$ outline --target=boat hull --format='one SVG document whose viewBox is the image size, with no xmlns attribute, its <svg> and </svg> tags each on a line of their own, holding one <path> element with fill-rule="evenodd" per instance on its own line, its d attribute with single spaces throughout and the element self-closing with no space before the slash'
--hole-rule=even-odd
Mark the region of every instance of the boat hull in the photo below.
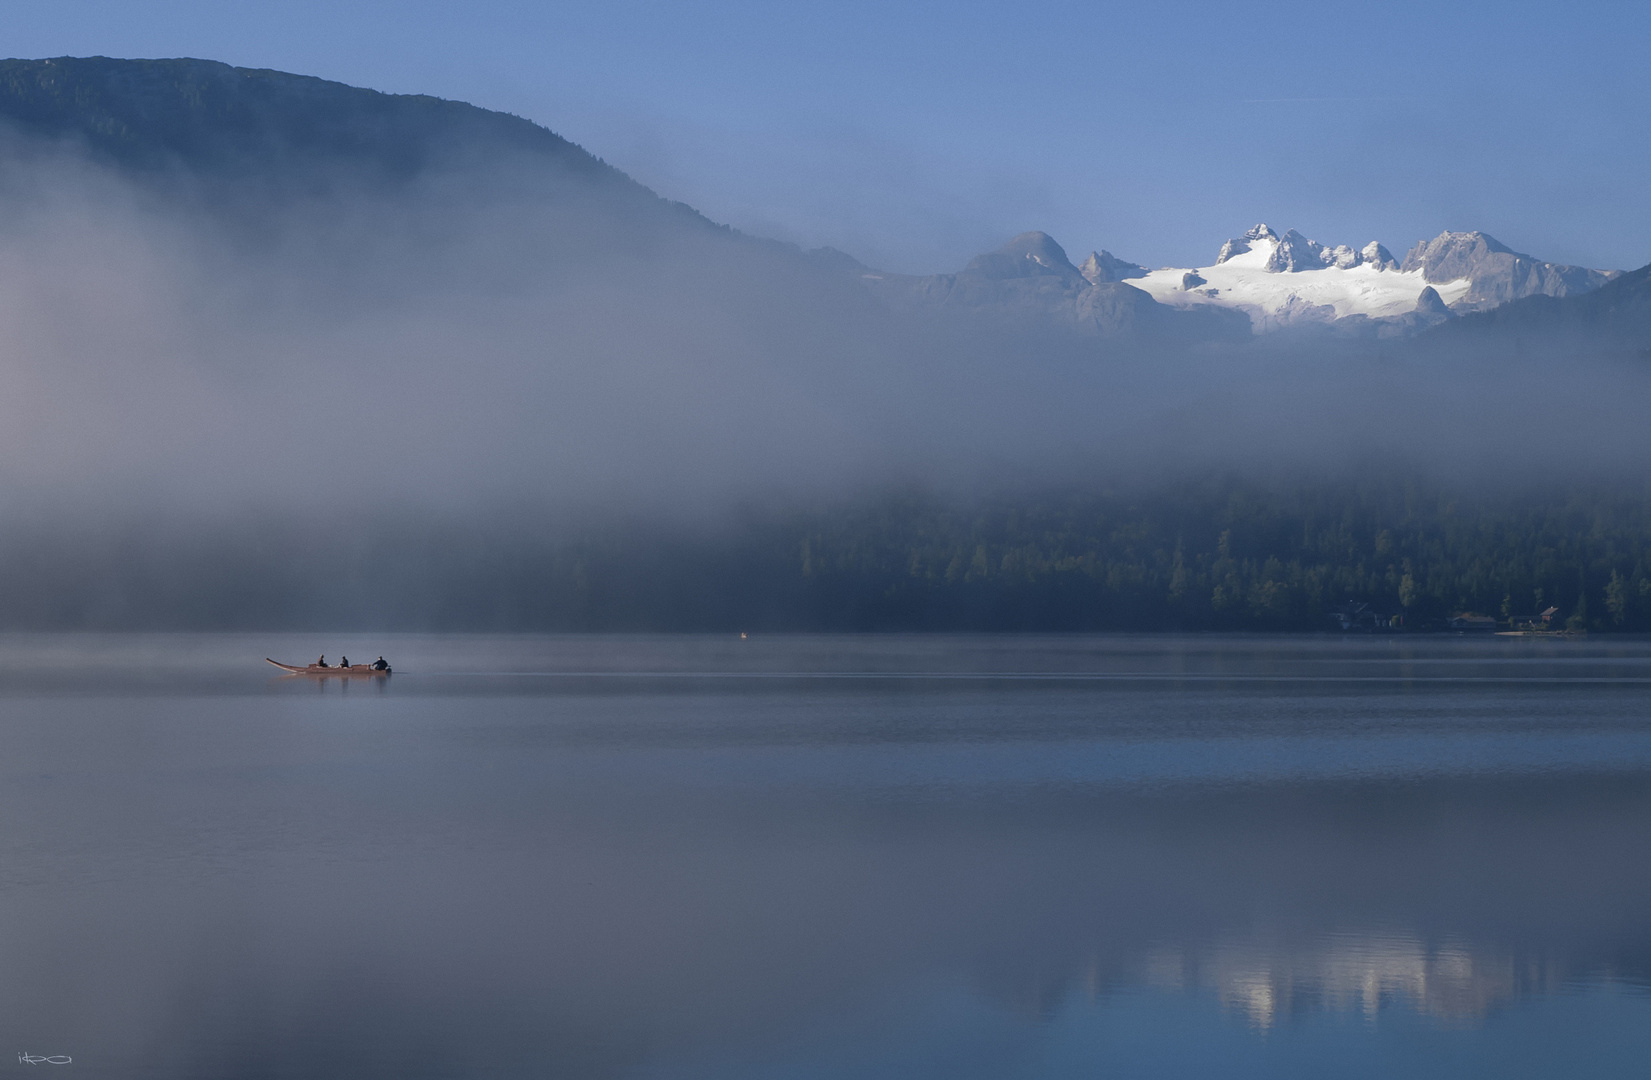
<svg viewBox="0 0 1651 1080">
<path fill-rule="evenodd" d="M 285 664 L 266 657 L 267 662 L 289 674 L 327 677 L 332 676 L 346 677 L 351 676 L 387 676 L 392 673 L 390 668 L 379 669 L 363 664 L 346 667 L 310 665 L 305 666 Z"/>
</svg>

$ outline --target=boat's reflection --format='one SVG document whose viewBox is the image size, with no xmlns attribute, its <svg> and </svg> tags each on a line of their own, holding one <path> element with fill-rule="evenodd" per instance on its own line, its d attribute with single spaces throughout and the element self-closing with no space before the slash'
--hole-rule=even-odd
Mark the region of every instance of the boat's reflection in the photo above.
<svg viewBox="0 0 1651 1080">
<path fill-rule="evenodd" d="M 270 678 L 269 685 L 274 688 L 288 689 L 312 684 L 316 693 L 335 693 L 347 695 L 351 692 L 352 684 L 368 684 L 377 692 L 381 693 L 386 690 L 391 676 L 389 672 L 364 675 L 358 672 L 341 672 L 336 674 L 314 673 L 295 673 Z"/>
</svg>

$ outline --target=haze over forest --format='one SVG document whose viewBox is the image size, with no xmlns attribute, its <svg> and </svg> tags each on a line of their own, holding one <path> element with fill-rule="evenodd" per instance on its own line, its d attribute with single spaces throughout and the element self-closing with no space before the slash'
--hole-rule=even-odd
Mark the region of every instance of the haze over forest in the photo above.
<svg viewBox="0 0 1651 1080">
<path fill-rule="evenodd" d="M 1560 266 L 1504 247 L 1465 222 L 1399 260 L 1238 221 L 1221 258 L 1156 285 L 1135 251 L 1073 258 L 1037 224 L 952 274 L 910 278 L 721 227 L 531 122 L 466 105 L 194 60 L 0 61 L 0 440 L 0 622 L 8 626 L 557 629 L 812 629 L 1321 628 L 1328 610 L 1350 600 L 1404 613 L 1418 627 L 1464 609 L 1522 615 L 1550 603 L 1591 629 L 1651 628 L 1651 494 L 1643 475 L 1651 378 L 1651 270 Z M 1251 307 L 1221 298 L 1223 272 L 1237 291 L 1307 280 Z M 1355 310 L 1339 299 L 1355 286 L 1389 306 Z"/>
</svg>

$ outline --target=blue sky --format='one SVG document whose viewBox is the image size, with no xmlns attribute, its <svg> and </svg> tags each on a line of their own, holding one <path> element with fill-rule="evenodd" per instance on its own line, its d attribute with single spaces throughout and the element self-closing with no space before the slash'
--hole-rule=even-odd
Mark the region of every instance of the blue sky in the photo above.
<svg viewBox="0 0 1651 1080">
<path fill-rule="evenodd" d="M 1482 230 L 1542 258 L 1624 269 L 1651 261 L 1651 80 L 1651 6 L 1643 3 L 1020 3 L 557 3 L 306 0 L 261 3 L 7 0 L 0 23 L 0 54 L 15 55 L 198 56 L 312 74 L 389 91 L 432 93 L 524 115 L 572 139 L 663 193 L 740 228 L 813 246 L 830 244 L 891 270 L 942 271 L 1024 229 L 1046 229 L 1077 259 L 1097 246 L 1148 265 L 1208 263 L 1222 240 L 1261 220 L 1334 244 L 1381 240 L 1396 251 L 1445 228 Z"/>
</svg>

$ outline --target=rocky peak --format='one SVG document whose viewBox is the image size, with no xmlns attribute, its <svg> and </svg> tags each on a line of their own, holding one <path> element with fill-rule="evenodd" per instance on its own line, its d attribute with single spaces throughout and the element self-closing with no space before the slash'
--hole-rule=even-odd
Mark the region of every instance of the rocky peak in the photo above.
<svg viewBox="0 0 1651 1080">
<path fill-rule="evenodd" d="M 1567 296 L 1591 291 L 1619 276 L 1617 272 L 1544 262 L 1512 250 L 1482 232 L 1445 232 L 1429 241 L 1420 242 L 1409 251 L 1401 268 L 1406 271 L 1421 269 L 1425 282 L 1440 283 L 1466 279 L 1471 283 L 1468 292 L 1456 302 L 1457 310 L 1482 310 L 1530 295 Z"/>
<path fill-rule="evenodd" d="M 1373 265 L 1379 270 L 1397 269 L 1399 264 L 1390 252 L 1377 241 L 1372 241 L 1360 251 L 1360 261 L 1364 264 Z"/>
<path fill-rule="evenodd" d="M 1426 286 L 1419 295 L 1414 310 L 1418 314 L 1432 316 L 1450 317 L 1452 313 L 1436 289 L 1431 286 Z"/>
<path fill-rule="evenodd" d="M 1225 243 L 1216 261 L 1217 265 L 1251 250 L 1255 243 L 1267 241 L 1274 245 L 1264 268 L 1273 273 L 1297 272 L 1328 268 L 1350 269 L 1362 265 L 1373 265 L 1379 270 L 1397 268 L 1398 264 L 1390 252 L 1378 242 L 1372 241 L 1359 251 L 1346 244 L 1331 247 L 1322 245 L 1293 229 L 1288 230 L 1281 236 L 1264 224 L 1259 224 L 1244 234 Z"/>
<path fill-rule="evenodd" d="M 1253 227 L 1239 237 L 1230 239 L 1223 244 L 1216 261 L 1217 266 L 1236 256 L 1250 251 L 1253 243 L 1260 241 L 1278 242 L 1280 238 L 1267 224 L 1262 223 Z"/>
<path fill-rule="evenodd" d="M 1047 234 L 1040 231 L 1019 234 L 996 251 L 975 257 L 965 268 L 965 272 L 996 279 L 1022 278 L 1051 276 L 1066 279 L 1083 279 L 1083 275 L 1070 262 L 1063 248 Z"/>
<path fill-rule="evenodd" d="M 1114 282 L 1143 277 L 1149 272 L 1146 267 L 1119 259 L 1103 249 L 1098 252 L 1092 252 L 1086 260 L 1078 268 L 1081 274 L 1092 283 Z"/>
<path fill-rule="evenodd" d="M 1431 240 L 1417 243 L 1408 253 L 1400 269 L 1406 273 L 1421 268 L 1425 281 L 1442 283 L 1468 277 L 1492 255 L 1499 254 L 1527 259 L 1531 257 L 1519 255 L 1486 234 L 1478 231 L 1466 232 L 1445 231 Z"/>
<path fill-rule="evenodd" d="M 1342 244 L 1334 248 L 1324 247 L 1320 249 L 1320 257 L 1322 264 L 1326 267 L 1346 269 L 1359 265 L 1362 261 L 1361 253 L 1353 249 L 1348 245 Z"/>
<path fill-rule="evenodd" d="M 1265 267 L 1270 272 L 1294 272 L 1324 268 L 1325 262 L 1323 246 L 1290 228 L 1279 240 Z"/>
</svg>

